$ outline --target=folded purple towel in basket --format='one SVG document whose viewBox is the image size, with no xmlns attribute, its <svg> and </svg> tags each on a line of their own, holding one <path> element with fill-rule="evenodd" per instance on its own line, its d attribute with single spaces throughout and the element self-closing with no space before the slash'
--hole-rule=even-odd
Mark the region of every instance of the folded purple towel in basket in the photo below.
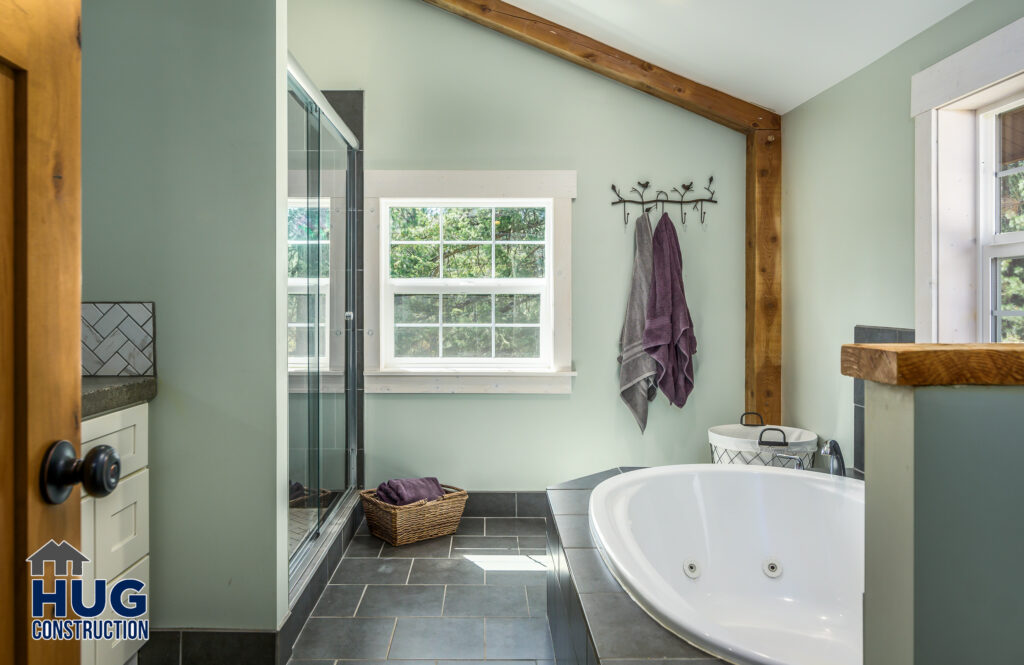
<svg viewBox="0 0 1024 665">
<path fill-rule="evenodd" d="M 386 503 L 394 505 L 405 505 L 424 500 L 430 501 L 444 496 L 445 492 L 436 477 L 424 477 L 426 478 L 393 479 L 380 484 L 376 491 L 377 498 Z"/>
</svg>

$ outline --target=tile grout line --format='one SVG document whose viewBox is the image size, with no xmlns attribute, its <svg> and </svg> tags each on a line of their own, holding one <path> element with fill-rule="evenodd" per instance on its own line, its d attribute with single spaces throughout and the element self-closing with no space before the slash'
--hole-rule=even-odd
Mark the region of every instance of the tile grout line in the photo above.
<svg viewBox="0 0 1024 665">
<path fill-rule="evenodd" d="M 406 580 L 404 584 L 408 586 L 410 581 L 412 569 L 416 559 L 414 558 L 413 557 L 410 561 L 410 565 Z"/>
<path fill-rule="evenodd" d="M 388 646 L 386 651 L 384 660 L 388 660 L 390 656 L 390 650 L 392 647 L 394 638 L 397 632 L 397 627 L 398 617 L 395 617 L 393 627 L 392 633 L 389 639 Z"/>
<path fill-rule="evenodd" d="M 357 605 L 353 611 L 352 617 L 355 617 L 364 599 L 369 585 L 365 584 L 360 596 L 359 601 L 358 599 Z"/>
</svg>

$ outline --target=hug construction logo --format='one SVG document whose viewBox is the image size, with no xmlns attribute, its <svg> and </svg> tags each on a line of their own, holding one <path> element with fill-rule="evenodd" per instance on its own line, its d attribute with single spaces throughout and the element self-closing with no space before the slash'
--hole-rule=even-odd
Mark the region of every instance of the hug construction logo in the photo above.
<svg viewBox="0 0 1024 665">
<path fill-rule="evenodd" d="M 32 639 L 39 640 L 142 640 L 149 638 L 149 621 L 140 617 L 146 616 L 147 596 L 142 592 L 146 584 L 137 579 L 123 578 L 108 587 L 107 579 L 95 579 L 91 589 L 87 589 L 82 577 L 84 564 L 90 560 L 71 544 L 64 541 L 58 544 L 52 539 L 27 558 L 31 574 Z M 54 578 L 53 588 L 47 590 L 44 577 L 47 563 L 53 563 Z M 46 606 L 53 607 L 53 618 L 46 618 Z M 87 594 L 91 595 L 91 603 L 86 600 Z"/>
</svg>

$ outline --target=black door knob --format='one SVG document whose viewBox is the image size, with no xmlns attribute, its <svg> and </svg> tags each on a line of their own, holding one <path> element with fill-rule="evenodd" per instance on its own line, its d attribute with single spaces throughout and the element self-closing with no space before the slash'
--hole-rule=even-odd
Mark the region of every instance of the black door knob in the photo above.
<svg viewBox="0 0 1024 665">
<path fill-rule="evenodd" d="M 121 463 L 117 451 L 109 445 L 99 445 L 92 448 L 83 459 L 77 459 L 74 447 L 69 441 L 63 440 L 53 444 L 48 451 L 43 463 L 40 476 L 41 493 L 48 503 L 57 504 L 64 502 L 70 495 L 74 485 L 81 482 L 87 494 L 97 497 L 107 496 L 117 487 L 120 477 Z"/>
</svg>

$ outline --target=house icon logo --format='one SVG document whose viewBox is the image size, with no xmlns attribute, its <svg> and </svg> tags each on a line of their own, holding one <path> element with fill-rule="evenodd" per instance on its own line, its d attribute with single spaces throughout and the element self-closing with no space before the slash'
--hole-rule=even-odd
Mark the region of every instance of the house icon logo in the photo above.
<svg viewBox="0 0 1024 665">
<path fill-rule="evenodd" d="M 83 564 L 91 560 L 68 542 L 62 540 L 59 544 L 51 539 L 25 560 L 30 563 L 30 573 L 32 577 L 41 577 L 45 575 L 47 562 L 52 562 L 54 575 L 58 577 L 72 576 L 79 577 L 83 575 Z M 67 571 L 70 565 L 70 573 Z"/>
</svg>

